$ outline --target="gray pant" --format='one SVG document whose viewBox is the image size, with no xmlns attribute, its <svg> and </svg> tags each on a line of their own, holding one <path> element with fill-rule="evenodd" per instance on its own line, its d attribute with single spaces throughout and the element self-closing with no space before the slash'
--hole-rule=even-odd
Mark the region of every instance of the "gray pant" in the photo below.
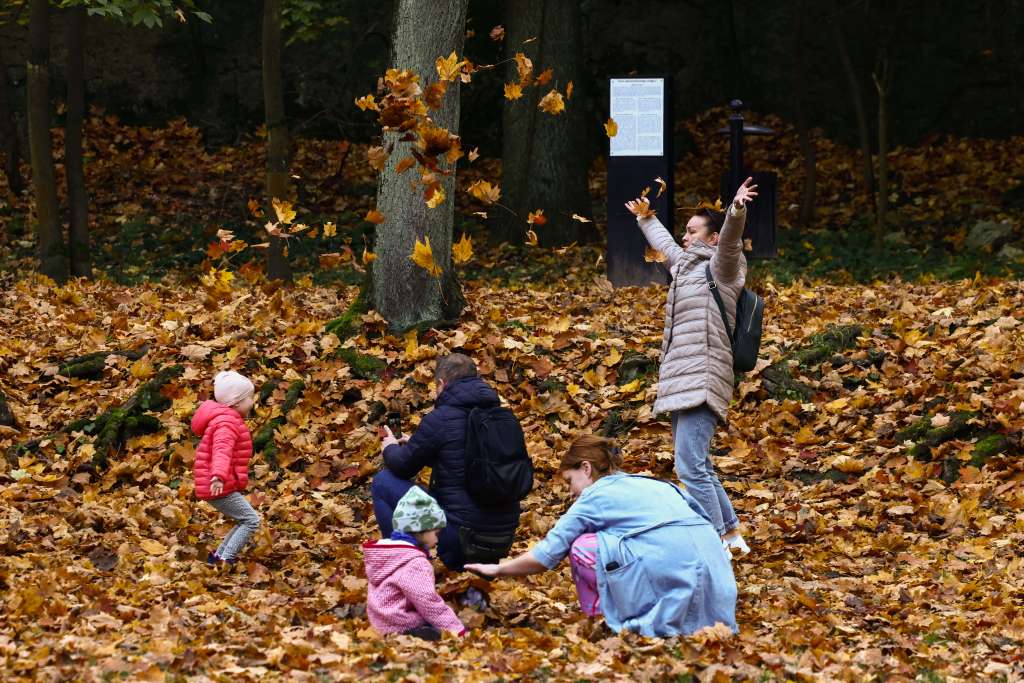
<svg viewBox="0 0 1024 683">
<path fill-rule="evenodd" d="M 225 496 L 208 501 L 213 507 L 227 517 L 238 522 L 225 537 L 216 552 L 217 556 L 225 560 L 235 560 L 238 553 L 246 544 L 258 529 L 261 523 L 261 517 L 240 492 L 233 492 Z"/>
<path fill-rule="evenodd" d="M 739 522 L 727 494 L 721 484 L 709 455 L 710 445 L 717 423 L 717 416 L 705 404 L 695 408 L 673 413 L 672 420 L 677 474 L 689 492 L 705 510 L 717 532 L 721 535 L 738 526 Z"/>
</svg>

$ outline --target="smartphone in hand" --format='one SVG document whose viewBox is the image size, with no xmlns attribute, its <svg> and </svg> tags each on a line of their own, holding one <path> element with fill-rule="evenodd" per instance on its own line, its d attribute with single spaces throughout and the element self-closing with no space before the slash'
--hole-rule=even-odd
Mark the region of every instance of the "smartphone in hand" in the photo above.
<svg viewBox="0 0 1024 683">
<path fill-rule="evenodd" d="M 396 439 L 401 439 L 403 435 L 401 427 L 401 417 L 400 413 L 394 412 L 388 412 L 386 418 L 386 424 L 390 429 Z"/>
</svg>

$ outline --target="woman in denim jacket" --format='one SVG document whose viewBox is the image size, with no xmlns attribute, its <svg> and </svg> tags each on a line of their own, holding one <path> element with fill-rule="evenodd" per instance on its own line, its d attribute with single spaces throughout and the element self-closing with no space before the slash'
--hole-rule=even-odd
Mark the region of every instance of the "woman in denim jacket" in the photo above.
<svg viewBox="0 0 1024 683">
<path fill-rule="evenodd" d="M 529 575 L 554 568 L 568 555 L 582 610 L 589 615 L 603 614 L 609 627 L 617 632 L 627 630 L 651 637 L 687 634 L 720 622 L 736 631 L 735 608 L 737 590 L 731 564 L 717 533 L 698 503 L 674 484 L 650 478 L 625 474 L 617 470 L 621 456 L 611 440 L 593 436 L 578 437 L 562 459 L 559 470 L 577 499 L 542 541 L 521 556 L 502 564 L 469 564 L 466 569 L 488 577 Z"/>
</svg>

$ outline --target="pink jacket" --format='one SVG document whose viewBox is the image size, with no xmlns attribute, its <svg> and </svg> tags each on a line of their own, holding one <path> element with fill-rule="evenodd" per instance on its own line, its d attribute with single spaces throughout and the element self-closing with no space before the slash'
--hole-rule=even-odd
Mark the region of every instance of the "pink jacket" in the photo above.
<svg viewBox="0 0 1024 683">
<path fill-rule="evenodd" d="M 427 623 L 442 631 L 446 630 L 460 636 L 465 634 L 466 629 L 454 612 L 436 592 L 433 568 L 426 554 L 408 542 L 393 540 L 379 540 L 363 544 L 364 560 L 368 581 L 367 602 L 367 615 L 373 627 L 382 634 L 404 632 Z"/>
<path fill-rule="evenodd" d="M 192 430 L 202 438 L 196 450 L 194 465 L 195 494 L 200 499 L 206 500 L 211 498 L 210 485 L 213 476 L 220 478 L 224 484 L 223 495 L 244 490 L 248 481 L 248 465 L 253 453 L 252 439 L 248 428 L 240 414 L 232 408 L 210 400 L 203 402 L 194 415 L 191 424 Z"/>
</svg>

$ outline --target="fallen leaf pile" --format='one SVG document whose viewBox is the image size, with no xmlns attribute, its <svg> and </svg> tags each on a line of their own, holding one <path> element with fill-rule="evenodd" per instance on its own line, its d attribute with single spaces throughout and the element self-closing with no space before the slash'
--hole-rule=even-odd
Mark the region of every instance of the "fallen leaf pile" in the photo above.
<svg viewBox="0 0 1024 683">
<path fill-rule="evenodd" d="M 705 679 L 1017 679 L 1024 675 L 1024 464 L 1020 449 L 1024 296 L 1017 282 L 975 280 L 937 284 L 875 283 L 869 286 L 756 282 L 768 300 L 763 361 L 739 383 L 727 428 L 720 429 L 713 448 L 723 480 L 745 525 L 753 553 L 736 559 L 739 635 L 708 629 L 688 638 L 658 639 L 613 635 L 579 613 L 568 567 L 519 581 L 474 582 L 490 592 L 490 608 L 459 610 L 471 633 L 436 644 L 374 633 L 364 615 L 365 588 L 359 543 L 376 535 L 367 481 L 380 465 L 378 427 L 385 412 L 398 412 L 408 434 L 431 405 L 433 359 L 449 350 L 465 350 L 520 417 L 539 475 L 527 500 L 515 551 L 525 550 L 548 530 L 570 501 L 554 467 L 573 436 L 607 427 L 618 433 L 628 470 L 673 478 L 668 421 L 651 415 L 665 292 L 656 287 L 613 290 L 595 265 L 597 249 L 530 252 L 561 276 L 500 285 L 483 280 L 466 283 L 467 309 L 458 328 L 394 338 L 373 312 L 363 317 L 354 337 L 343 340 L 323 328 L 355 295 L 353 288 L 258 288 L 241 279 L 203 283 L 122 287 L 106 281 L 55 286 L 37 278 L 20 279 L 0 295 L 0 314 L 7 332 L 0 344 L 0 386 L 18 426 L 0 428 L 0 474 L 0 665 L 7 680 L 163 680 L 169 675 L 227 680 L 576 679 L 662 680 L 690 673 Z M 230 366 L 251 376 L 257 387 L 279 377 L 249 423 L 253 430 L 278 417 L 276 471 L 260 453 L 253 460 L 249 495 L 265 526 L 235 568 L 212 568 L 201 561 L 229 528 L 211 508 L 192 497 L 190 414 L 211 392 L 212 374 Z M 182 372 L 160 390 L 167 402 L 153 410 L 160 429 L 129 436 L 104 470 L 92 467 L 96 437 L 87 430 L 60 430 L 118 405 L 163 369 L 176 363 Z M 64 377 L 61 362 L 90 351 L 145 350 L 137 359 L 111 354 L 96 379 Z M 922 450 L 900 435 L 915 425 L 946 428 L 970 414 L 963 431 Z M 822 333 L 857 325 L 846 347 L 813 357 L 799 354 Z M 341 352 L 352 348 L 386 363 L 376 379 L 359 379 Z M 438 588 L 449 597 L 473 579 L 440 571 Z M 306 382 L 300 400 L 286 416 L 279 413 L 290 381 Z M 1002 451 L 985 459 L 978 456 L 980 434 L 1003 440 Z M 783 376 L 794 382 L 788 393 L 772 393 Z M 41 438 L 33 450 L 11 448 Z"/>
</svg>

